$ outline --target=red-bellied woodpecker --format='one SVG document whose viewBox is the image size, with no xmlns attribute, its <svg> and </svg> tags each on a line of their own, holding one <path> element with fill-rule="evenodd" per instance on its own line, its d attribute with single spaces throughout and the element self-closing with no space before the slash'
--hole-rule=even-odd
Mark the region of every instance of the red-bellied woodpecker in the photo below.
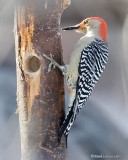
<svg viewBox="0 0 128 160">
<path fill-rule="evenodd" d="M 107 36 L 107 26 L 106 22 L 102 19 L 98 17 L 91 17 L 84 20 L 80 23 L 74 26 L 67 27 L 62 29 L 63 30 L 74 30 L 76 31 L 84 34 L 84 36 L 79 40 L 71 54 L 70 57 L 68 65 L 63 66 L 54 61 L 52 57 L 48 57 L 48 56 L 44 54 L 44 58 L 45 57 L 52 62 L 50 63 L 49 68 L 49 72 L 52 65 L 58 67 L 62 72 L 65 75 L 67 82 L 69 90 L 69 110 L 67 115 L 61 127 L 60 136 L 64 134 L 67 138 L 69 132 L 80 110 L 85 104 L 85 103 L 91 94 L 95 85 L 99 79 L 104 69 L 108 59 L 108 55 Z"/>
</svg>

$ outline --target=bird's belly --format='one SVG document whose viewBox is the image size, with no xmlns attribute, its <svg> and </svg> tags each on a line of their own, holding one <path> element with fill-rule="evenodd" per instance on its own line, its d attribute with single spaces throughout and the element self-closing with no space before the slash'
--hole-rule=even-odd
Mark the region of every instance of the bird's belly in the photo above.
<svg viewBox="0 0 128 160">
<path fill-rule="evenodd" d="M 78 67 L 76 70 L 75 68 L 71 70 L 69 68 L 66 78 L 68 87 L 75 88 L 76 88 L 76 85 L 78 77 Z"/>
</svg>

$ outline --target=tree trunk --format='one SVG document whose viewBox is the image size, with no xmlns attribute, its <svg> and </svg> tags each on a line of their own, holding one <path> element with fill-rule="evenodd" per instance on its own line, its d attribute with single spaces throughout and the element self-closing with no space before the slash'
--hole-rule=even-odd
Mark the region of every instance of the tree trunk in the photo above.
<svg viewBox="0 0 128 160">
<path fill-rule="evenodd" d="M 61 123 L 64 117 L 64 90 L 63 77 L 58 69 L 52 70 L 48 75 L 47 73 L 49 61 L 43 58 L 43 53 L 48 54 L 46 55 L 53 54 L 55 59 L 60 63 L 62 62 L 62 54 L 61 37 L 59 32 L 60 28 L 60 20 L 62 12 L 69 4 L 69 0 L 21 0 L 16 8 L 15 15 L 15 36 L 16 54 L 17 76 L 17 97 L 19 116 L 20 127 L 21 143 L 21 160 L 66 160 L 66 146 L 64 137 L 59 144 L 58 142 L 58 136 Z"/>
</svg>

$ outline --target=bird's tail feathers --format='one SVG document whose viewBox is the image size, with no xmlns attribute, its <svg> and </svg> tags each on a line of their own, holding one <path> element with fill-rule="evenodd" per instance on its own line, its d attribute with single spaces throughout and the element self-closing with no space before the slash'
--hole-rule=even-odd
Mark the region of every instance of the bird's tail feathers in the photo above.
<svg viewBox="0 0 128 160">
<path fill-rule="evenodd" d="M 72 106 L 67 115 L 67 116 L 64 121 L 61 127 L 60 132 L 60 136 L 59 134 L 60 140 L 63 134 L 67 137 L 66 133 L 65 135 L 67 128 L 68 130 L 68 126 L 71 120 L 72 120 L 73 114 L 73 106 Z"/>
</svg>

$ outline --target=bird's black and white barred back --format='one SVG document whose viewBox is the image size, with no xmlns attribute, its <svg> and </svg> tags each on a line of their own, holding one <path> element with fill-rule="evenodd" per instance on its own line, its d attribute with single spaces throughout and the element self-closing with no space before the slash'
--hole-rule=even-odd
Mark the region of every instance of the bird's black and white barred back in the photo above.
<svg viewBox="0 0 128 160">
<path fill-rule="evenodd" d="M 99 39 L 96 38 L 95 40 L 91 42 L 88 46 L 85 47 L 81 53 L 80 61 L 78 71 L 78 76 L 76 89 L 76 93 L 75 98 L 73 104 L 68 113 L 66 119 L 65 119 L 61 128 L 60 136 L 62 136 L 64 133 L 67 138 L 70 129 L 74 122 L 76 117 L 78 114 L 80 110 L 84 105 L 87 100 L 91 94 L 95 85 L 99 79 L 104 69 L 108 59 L 108 45 L 103 40 Z"/>
</svg>

